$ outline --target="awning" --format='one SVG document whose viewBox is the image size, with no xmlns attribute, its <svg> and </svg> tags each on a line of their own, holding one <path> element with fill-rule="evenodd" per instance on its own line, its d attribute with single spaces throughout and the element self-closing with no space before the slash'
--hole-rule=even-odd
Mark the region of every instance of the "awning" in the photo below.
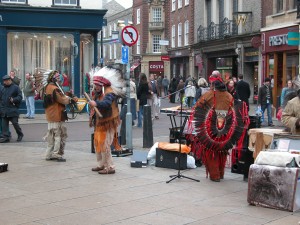
<svg viewBox="0 0 300 225">
<path fill-rule="evenodd" d="M 131 66 L 130 71 L 134 71 L 140 64 L 141 63 L 135 63 Z"/>
</svg>

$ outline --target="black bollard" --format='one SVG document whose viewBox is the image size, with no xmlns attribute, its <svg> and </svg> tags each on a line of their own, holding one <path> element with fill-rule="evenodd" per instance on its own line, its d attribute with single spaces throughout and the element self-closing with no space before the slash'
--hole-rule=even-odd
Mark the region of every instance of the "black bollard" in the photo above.
<svg viewBox="0 0 300 225">
<path fill-rule="evenodd" d="M 127 104 L 124 104 L 121 110 L 120 117 L 122 121 L 121 125 L 120 134 L 121 139 L 120 142 L 121 145 L 126 145 L 126 118 L 127 108 Z"/>
<path fill-rule="evenodd" d="M 153 142 L 153 132 L 152 121 L 151 110 L 151 106 L 147 105 L 145 105 L 143 109 L 144 109 L 143 112 L 143 148 L 148 148 L 152 147 L 154 143 Z"/>
</svg>

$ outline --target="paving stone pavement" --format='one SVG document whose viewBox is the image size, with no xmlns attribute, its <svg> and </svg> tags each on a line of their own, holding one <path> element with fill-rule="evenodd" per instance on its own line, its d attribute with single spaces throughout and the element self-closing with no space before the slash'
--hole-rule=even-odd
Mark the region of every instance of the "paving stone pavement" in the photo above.
<svg viewBox="0 0 300 225">
<path fill-rule="evenodd" d="M 169 175 L 177 174 L 177 170 L 167 169 L 150 166 L 143 168 L 130 168 L 130 157 L 115 157 L 116 174 L 110 175 L 100 175 L 90 170 L 95 166 L 95 155 L 90 153 L 90 141 L 73 141 L 66 144 L 66 162 L 44 161 L 45 143 L 41 142 L 15 142 L 0 144 L 0 162 L 5 162 L 9 164 L 9 171 L 0 174 L 0 224 L 7 225 L 21 224 L 26 225 L 91 225 L 108 224 L 131 225 L 160 224 L 181 225 L 185 224 L 194 225 L 250 225 L 257 224 L 280 225 L 297 225 L 300 220 L 300 212 L 289 212 L 254 206 L 247 204 L 247 195 L 248 183 L 243 181 L 243 175 L 231 173 L 229 167 L 226 171 L 224 179 L 218 184 L 207 179 L 204 167 L 182 171 L 182 174 L 201 181 L 195 182 L 184 178 L 175 180 L 168 184 Z M 142 138 L 134 137 L 133 142 L 135 146 L 142 146 Z M 82 120 L 87 120 L 84 115 Z M 26 123 L 21 118 L 21 123 Z"/>
</svg>

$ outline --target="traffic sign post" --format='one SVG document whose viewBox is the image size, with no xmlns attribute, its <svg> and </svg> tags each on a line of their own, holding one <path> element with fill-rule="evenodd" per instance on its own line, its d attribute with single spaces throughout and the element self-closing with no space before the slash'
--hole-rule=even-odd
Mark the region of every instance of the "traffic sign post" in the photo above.
<svg viewBox="0 0 300 225">
<path fill-rule="evenodd" d="M 128 46 L 130 47 L 137 43 L 138 37 L 138 33 L 134 26 L 127 26 L 128 24 L 128 20 L 126 20 L 125 24 L 126 26 L 122 29 L 121 34 L 122 41 L 125 46 L 122 47 L 122 62 L 124 62 L 124 64 L 127 64 L 126 75 L 127 80 L 126 85 L 127 108 L 126 119 L 126 144 L 127 148 L 131 150 L 133 149 L 132 142 L 132 116 L 131 109 L 130 88 L 130 70 L 129 55 L 130 55 Z"/>
<path fill-rule="evenodd" d="M 128 59 L 129 61 L 128 57 L 129 53 L 129 48 L 126 46 L 122 46 L 122 64 L 128 64 Z"/>
</svg>

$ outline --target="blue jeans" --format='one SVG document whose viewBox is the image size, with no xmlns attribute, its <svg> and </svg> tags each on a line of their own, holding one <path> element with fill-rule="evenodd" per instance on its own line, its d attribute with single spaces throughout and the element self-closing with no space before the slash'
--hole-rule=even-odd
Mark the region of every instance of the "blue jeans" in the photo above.
<svg viewBox="0 0 300 225">
<path fill-rule="evenodd" d="M 262 105 L 261 107 L 263 116 L 262 114 L 263 118 L 264 117 L 264 113 L 267 108 L 268 125 L 273 124 L 272 119 L 272 105 L 269 103 L 265 104 L 267 105 Z"/>
<path fill-rule="evenodd" d="M 143 115 L 143 107 L 145 106 L 139 106 L 138 118 L 138 122 L 137 127 L 142 127 Z"/>
<path fill-rule="evenodd" d="M 29 117 L 30 117 L 34 118 L 35 114 L 35 103 L 34 96 L 28 96 L 26 97 L 25 98 L 26 102 L 27 112 L 26 116 Z"/>
</svg>

